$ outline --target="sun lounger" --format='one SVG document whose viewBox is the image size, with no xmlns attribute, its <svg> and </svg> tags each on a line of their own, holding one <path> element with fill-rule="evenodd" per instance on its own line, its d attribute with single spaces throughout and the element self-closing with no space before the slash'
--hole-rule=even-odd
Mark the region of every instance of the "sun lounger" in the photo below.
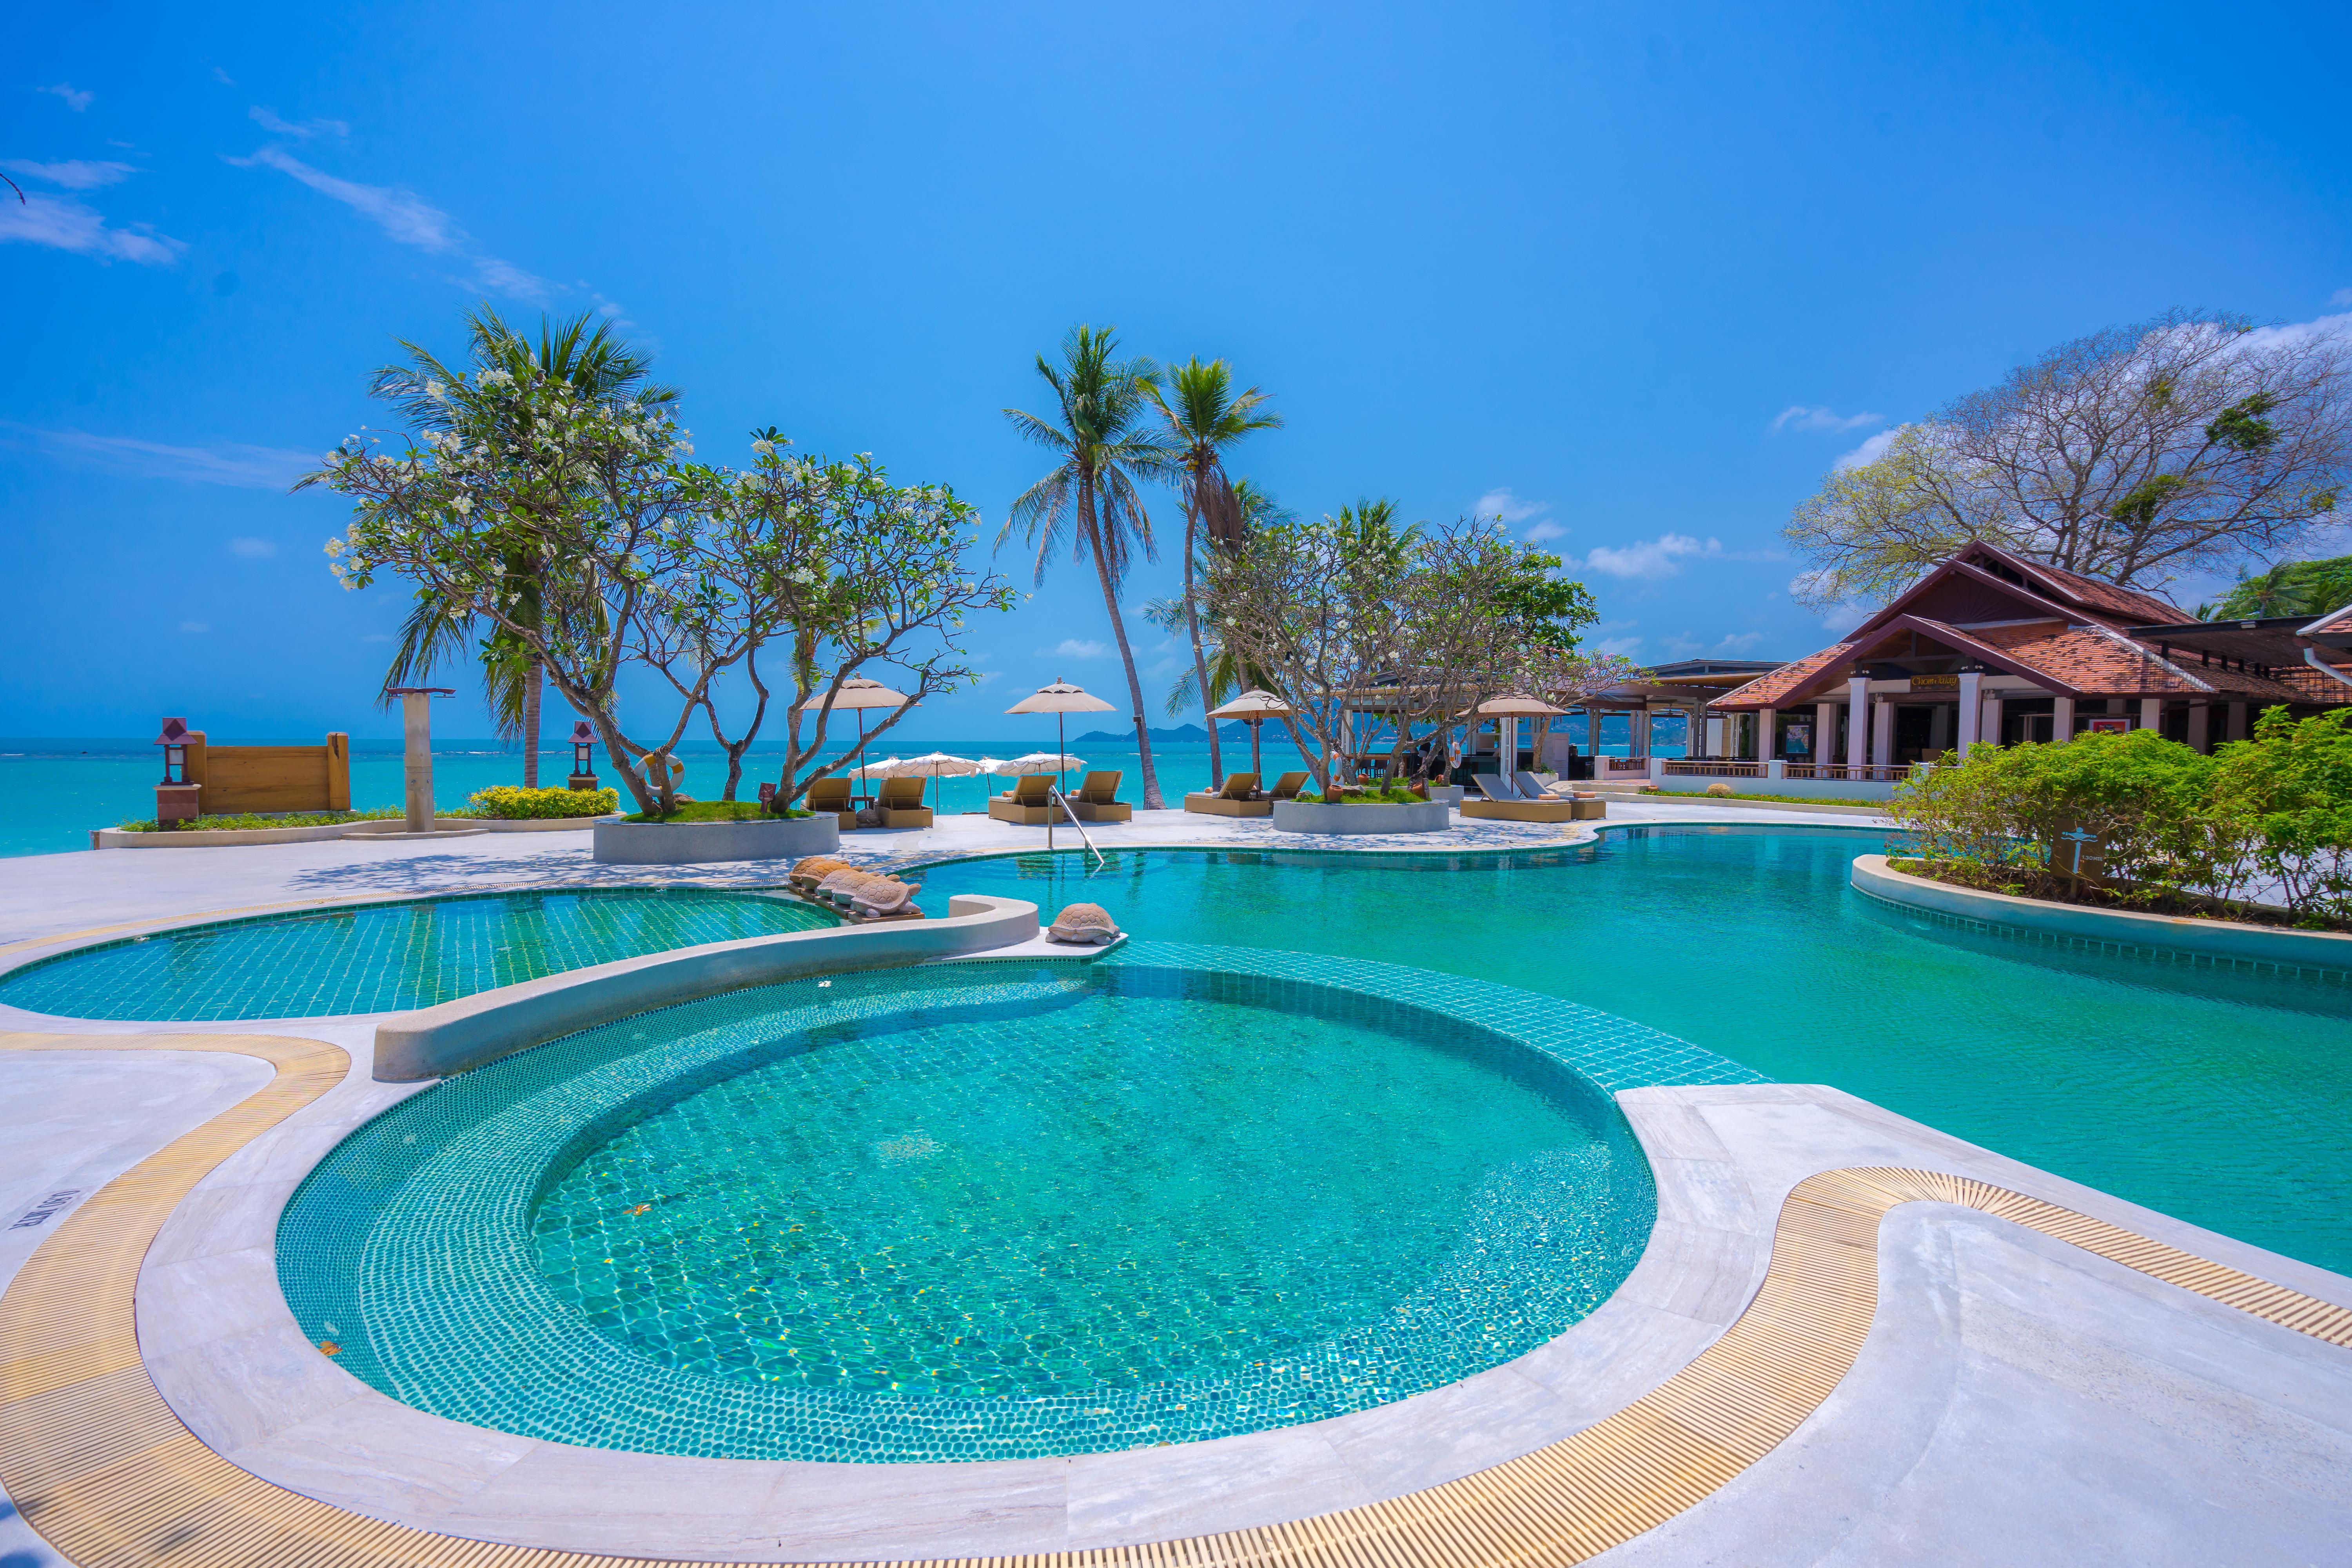
<svg viewBox="0 0 2352 1568">
<path fill-rule="evenodd" d="M 1515 785 L 1522 798 L 1538 801 L 1552 797 L 1553 791 L 1531 772 L 1522 770 L 1514 773 L 1513 778 Z"/>
<path fill-rule="evenodd" d="M 919 828 L 933 826 L 933 811 L 923 804 L 926 781 L 920 777 L 910 777 L 883 779 L 875 807 L 881 819 L 881 826 L 889 828 Z"/>
<path fill-rule="evenodd" d="M 1296 771 L 1281 774 L 1267 795 L 1274 801 L 1295 800 L 1311 778 L 1311 773 L 1305 771 Z"/>
<path fill-rule="evenodd" d="M 1055 780 L 1054 773 L 1020 776 L 1013 790 L 991 798 L 987 812 L 992 819 L 1013 824 L 1041 826 L 1046 824 L 1057 808 L 1053 805 L 1050 794 Z"/>
<path fill-rule="evenodd" d="M 851 803 L 852 782 L 844 777 L 824 777 L 813 781 L 808 786 L 802 804 L 813 813 L 820 815 L 830 813 L 838 816 L 840 826 L 845 830 L 855 828 L 856 814 Z"/>
<path fill-rule="evenodd" d="M 1259 774 L 1243 773 L 1229 775 L 1223 789 L 1215 792 L 1198 792 L 1186 795 L 1183 808 L 1189 812 L 1242 817 L 1271 816 L 1272 804 L 1258 788 Z"/>
<path fill-rule="evenodd" d="M 1081 821 L 1115 823 L 1131 821 L 1132 806 L 1117 799 L 1117 792 L 1124 773 L 1120 770 L 1087 773 L 1082 787 L 1067 797 L 1072 813 Z"/>
<path fill-rule="evenodd" d="M 1458 809 L 1462 817 L 1473 819 L 1538 822 L 1563 822 L 1573 820 L 1578 814 L 1576 803 L 1553 796 L 1539 788 L 1534 798 L 1524 798 L 1507 774 L 1477 773 L 1469 775 L 1464 800 Z"/>
</svg>

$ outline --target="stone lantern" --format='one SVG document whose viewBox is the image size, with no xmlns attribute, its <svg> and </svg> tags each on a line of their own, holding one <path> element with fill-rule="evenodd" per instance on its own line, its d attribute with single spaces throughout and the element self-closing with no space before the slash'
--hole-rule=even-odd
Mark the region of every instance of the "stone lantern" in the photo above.
<svg viewBox="0 0 2352 1568">
<path fill-rule="evenodd" d="M 571 739 L 573 755 L 572 773 L 567 781 L 569 788 L 574 791 L 592 792 L 600 788 L 600 782 L 593 768 L 592 751 L 594 741 L 593 730 L 587 721 L 575 721 Z"/>
</svg>

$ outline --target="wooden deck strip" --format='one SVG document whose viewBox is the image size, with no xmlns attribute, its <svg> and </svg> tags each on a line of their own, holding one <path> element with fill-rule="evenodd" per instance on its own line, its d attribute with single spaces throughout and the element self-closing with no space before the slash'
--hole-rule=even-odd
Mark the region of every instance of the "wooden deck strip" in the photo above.
<svg viewBox="0 0 2352 1568">
<path fill-rule="evenodd" d="M 1714 1345 L 1643 1398 L 1570 1438 L 1502 1465 L 1417 1493 L 1270 1527 L 1109 1549 L 923 1564 L 920 1568 L 1478 1568 L 1580 1563 L 1695 1506 L 1793 1433 L 1852 1367 L 1875 1315 L 1878 1227 L 1888 1211 L 1908 1201 L 1949 1202 L 2005 1218 L 2331 1345 L 2352 1345 L 2352 1311 L 2064 1208 L 1974 1179 L 1905 1168 L 1855 1168 L 1819 1173 L 1798 1184 L 1782 1206 L 1766 1279 L 1746 1312 Z M 208 1449 L 173 1416 L 139 1362 L 131 1299 L 140 1265 L 166 1217 L 214 1166 L 344 1079 L 348 1057 L 325 1042 L 259 1035 L 94 1036 L 0 1035 L 0 1049 L 221 1050 L 263 1058 L 278 1069 L 271 1083 L 140 1163 L 66 1215 L 0 1298 L 0 1482 L 37 1532 L 86 1568 L 656 1568 L 667 1562 L 487 1542 L 424 1531 L 347 1511 L 259 1479 Z"/>
</svg>

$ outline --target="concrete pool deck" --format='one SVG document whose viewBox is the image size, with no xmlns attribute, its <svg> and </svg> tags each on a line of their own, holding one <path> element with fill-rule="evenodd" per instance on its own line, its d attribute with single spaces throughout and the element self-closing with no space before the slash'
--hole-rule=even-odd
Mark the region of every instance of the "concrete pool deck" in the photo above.
<svg viewBox="0 0 2352 1568">
<path fill-rule="evenodd" d="M 2352 1281 L 2178 1222 L 1952 1139 L 1830 1089 L 1778 1085 L 1632 1090 L 1621 1098 L 1660 1179 L 1660 1227 L 1634 1276 L 1603 1309 L 1535 1353 L 1447 1388 L 1337 1421 L 1162 1449 L 961 1468 L 761 1465 L 589 1451 L 458 1427 L 378 1396 L 311 1352 L 277 1294 L 268 1250 L 284 1191 L 342 1131 L 409 1091 L 367 1079 L 373 1019 L 184 1026 L 39 1020 L 18 1012 L 0 1026 L 90 1036 L 94 1049 L 0 1050 L 0 1284 L 106 1181 L 269 1081 L 268 1066 L 245 1054 L 119 1048 L 139 1034 L 298 1036 L 349 1054 L 341 1080 L 229 1156 L 172 1214 L 137 1270 L 138 1352 L 179 1417 L 230 1461 L 312 1498 L 446 1535 L 627 1556 L 802 1562 L 1094 1550 L 1269 1525 L 1424 1492 L 1617 1421 L 1752 1312 L 1790 1193 L 1819 1173 L 1864 1166 L 1952 1173 L 2022 1193 L 2339 1306 L 2352 1307 Z M 1696 1502 L 1601 1554 L 1608 1562 L 1793 1563 L 2331 1561 L 2352 1534 L 2352 1353 L 2023 1225 L 1948 1202 L 1908 1201 L 1874 1223 L 1877 1295 L 1852 1364 L 1777 1446 L 1702 1485 Z M 0 933 L 22 943 L 94 925 L 351 894 L 320 890 L 345 869 L 415 881 L 352 891 L 405 893 L 645 879 L 565 876 L 586 859 L 585 833 L 520 858 L 495 840 L 73 855 L 8 862 Z M 1162 842 L 1293 847 L 1171 812 L 1104 847 Z M 893 857 L 1042 846 L 1041 830 L 974 826 L 937 829 Z M 1618 820 L 1758 824 L 1755 810 L 1612 805 Z M 65 1563 L 0 1502 L 0 1565 Z M 1226 1560 L 1324 1561 L 1308 1531 L 1268 1557 L 1225 1545 Z M 39 888 L 79 881 L 79 917 L 55 919 Z M 7 1228 L 59 1193 L 72 1194 L 24 1231 Z M 1454 1547 L 1425 1561 L 1485 1561 Z M 1573 841 L 1554 829 L 1514 842 Z"/>
</svg>

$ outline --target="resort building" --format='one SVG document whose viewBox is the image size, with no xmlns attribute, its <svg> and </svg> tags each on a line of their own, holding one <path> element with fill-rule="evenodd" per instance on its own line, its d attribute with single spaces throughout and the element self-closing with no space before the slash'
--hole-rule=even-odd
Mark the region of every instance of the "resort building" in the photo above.
<svg viewBox="0 0 2352 1568">
<path fill-rule="evenodd" d="M 1834 645 L 1751 680 L 1709 706 L 1704 755 L 1780 766 L 1786 776 L 1885 779 L 1957 747 L 2064 740 L 2084 732 L 2152 729 L 2202 751 L 2248 735 L 2254 715 L 2274 705 L 2307 711 L 2352 700 L 2352 610 L 2301 625 L 2288 620 L 2200 623 L 2157 595 L 2046 565 L 1988 543 L 1971 542 Z"/>
</svg>

